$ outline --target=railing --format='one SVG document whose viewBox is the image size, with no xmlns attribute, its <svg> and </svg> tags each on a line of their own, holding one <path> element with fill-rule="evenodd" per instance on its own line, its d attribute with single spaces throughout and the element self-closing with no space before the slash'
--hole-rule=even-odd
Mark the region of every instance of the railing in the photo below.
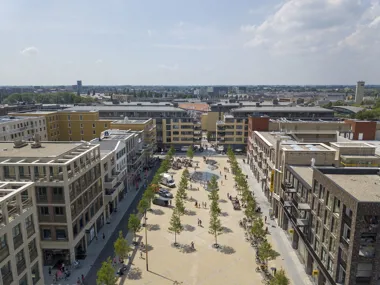
<svg viewBox="0 0 380 285">
<path fill-rule="evenodd" d="M 33 204 L 32 199 L 27 199 L 26 201 L 22 202 L 22 207 L 23 211 L 25 211 L 33 207 Z"/>
<path fill-rule="evenodd" d="M 63 203 L 65 202 L 64 195 L 53 195 L 52 198 L 52 202 L 57 203 Z"/>
<path fill-rule="evenodd" d="M 18 207 L 19 206 L 15 206 L 13 207 L 9 210 L 8 211 L 8 216 L 10 221 L 14 219 L 15 218 L 20 215 L 20 213 Z"/>
<path fill-rule="evenodd" d="M 23 244 L 23 239 L 21 234 L 20 234 L 15 237 L 13 237 L 14 244 L 14 248 L 16 249 Z"/>
<path fill-rule="evenodd" d="M 17 270 L 19 276 L 26 268 L 26 264 L 25 259 L 23 259 L 17 262 Z"/>
<path fill-rule="evenodd" d="M 13 280 L 12 272 L 6 272 L 8 273 L 2 274 L 3 285 L 4 284 L 10 284 L 14 281 Z"/>
<path fill-rule="evenodd" d="M 31 250 L 29 252 L 30 258 L 30 262 L 34 261 L 38 256 L 38 253 L 36 249 Z"/>
</svg>

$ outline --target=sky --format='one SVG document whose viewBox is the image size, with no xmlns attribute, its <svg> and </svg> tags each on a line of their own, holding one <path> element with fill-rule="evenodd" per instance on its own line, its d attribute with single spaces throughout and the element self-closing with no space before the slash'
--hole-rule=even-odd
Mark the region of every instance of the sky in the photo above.
<svg viewBox="0 0 380 285">
<path fill-rule="evenodd" d="M 0 0 L 0 85 L 75 85 L 77 80 L 82 80 L 84 85 L 252 85 L 278 84 L 301 85 L 326 84 L 355 84 L 359 79 L 371 84 L 380 84 L 380 0 L 171 0 L 25 0 Z"/>
</svg>

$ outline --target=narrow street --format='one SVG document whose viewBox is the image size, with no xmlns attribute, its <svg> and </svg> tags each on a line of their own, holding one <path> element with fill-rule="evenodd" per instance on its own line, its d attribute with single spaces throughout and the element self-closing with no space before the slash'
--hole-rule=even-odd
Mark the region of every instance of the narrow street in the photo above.
<svg viewBox="0 0 380 285">
<path fill-rule="evenodd" d="M 291 280 L 293 285 L 310 285 L 313 284 L 305 272 L 303 266 L 299 260 L 294 249 L 292 248 L 290 243 L 283 230 L 277 226 L 276 220 L 269 220 L 268 227 L 270 234 L 270 240 L 274 246 L 275 250 L 279 252 L 284 262 L 285 266 L 285 270 L 287 275 Z M 248 164 L 243 163 L 242 159 L 237 159 L 243 172 L 248 175 L 248 181 L 253 191 L 257 202 L 261 208 L 264 216 L 269 216 L 270 203 L 269 203 L 262 190 L 260 185 L 254 177 L 250 169 Z"/>
</svg>

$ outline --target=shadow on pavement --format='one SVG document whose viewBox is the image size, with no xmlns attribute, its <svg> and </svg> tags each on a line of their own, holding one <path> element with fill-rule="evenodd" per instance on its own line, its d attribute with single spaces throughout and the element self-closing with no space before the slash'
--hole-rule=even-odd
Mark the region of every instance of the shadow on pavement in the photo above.
<svg viewBox="0 0 380 285">
<path fill-rule="evenodd" d="M 186 209 L 185 212 L 186 215 L 191 216 L 195 216 L 196 214 L 196 212 L 195 211 Z"/>
<path fill-rule="evenodd" d="M 148 225 L 147 228 L 147 230 L 152 231 L 156 231 L 160 230 L 160 225 L 158 224 L 151 224 L 153 225 Z"/>
<path fill-rule="evenodd" d="M 160 209 L 152 209 L 151 212 L 152 214 L 157 215 L 163 215 L 166 213 Z"/>
<path fill-rule="evenodd" d="M 148 270 L 149 273 L 156 275 L 172 282 L 176 281 L 167 277 L 152 271 Z"/>
<path fill-rule="evenodd" d="M 222 212 L 221 211 L 220 216 L 225 217 L 229 216 L 230 215 L 226 212 Z"/>
<path fill-rule="evenodd" d="M 222 203 L 227 203 L 227 200 L 223 199 L 219 199 L 219 201 L 217 202 Z"/>
<path fill-rule="evenodd" d="M 219 252 L 229 255 L 234 254 L 236 252 L 235 249 L 229 246 L 220 246 L 218 250 Z"/>
<path fill-rule="evenodd" d="M 233 233 L 233 232 L 230 228 L 226 227 L 222 227 L 222 232 L 226 234 L 227 233 Z"/>
<path fill-rule="evenodd" d="M 194 226 L 187 224 L 186 223 L 183 227 L 185 231 L 191 232 L 195 231 L 196 228 Z"/>
</svg>

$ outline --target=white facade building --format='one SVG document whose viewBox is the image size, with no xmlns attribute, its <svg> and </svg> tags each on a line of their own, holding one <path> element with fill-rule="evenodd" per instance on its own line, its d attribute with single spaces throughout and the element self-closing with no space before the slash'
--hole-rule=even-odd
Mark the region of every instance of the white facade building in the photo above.
<svg viewBox="0 0 380 285">
<path fill-rule="evenodd" d="M 0 141 L 10 141 L 19 140 L 32 141 L 35 134 L 39 134 L 41 139 L 45 141 L 48 140 L 47 133 L 46 123 L 45 118 L 41 117 L 28 117 L 4 116 L 0 116 Z"/>
<path fill-rule="evenodd" d="M 0 276 L 0 284 L 9 285 L 24 285 L 28 284 L 43 285 L 44 281 L 42 270 L 42 259 L 40 247 L 40 240 L 38 228 L 34 183 L 32 182 L 6 182 L 0 181 L 0 267 L 1 271 Z"/>
</svg>

